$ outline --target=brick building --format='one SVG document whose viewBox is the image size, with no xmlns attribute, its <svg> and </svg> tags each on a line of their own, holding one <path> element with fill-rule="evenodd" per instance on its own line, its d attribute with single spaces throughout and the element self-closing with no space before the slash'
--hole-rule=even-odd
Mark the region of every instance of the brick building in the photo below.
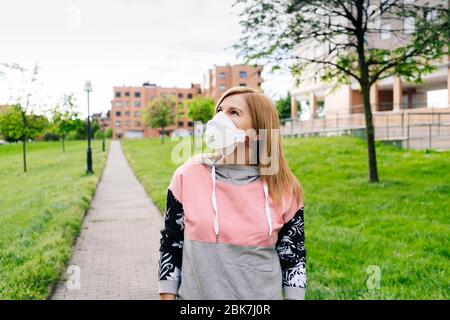
<svg viewBox="0 0 450 320">
<path fill-rule="evenodd" d="M 145 83 L 141 86 L 127 86 L 113 87 L 113 99 L 111 102 L 111 125 L 113 132 L 113 139 L 119 139 L 123 137 L 135 138 L 146 137 L 159 137 L 161 133 L 161 128 L 150 128 L 144 125 L 142 118 L 142 110 L 150 101 L 158 97 L 173 96 L 179 103 L 187 99 L 191 99 L 196 96 L 201 95 L 201 91 L 200 84 L 191 84 L 191 88 L 168 88 L 160 87 L 155 84 Z M 165 129 L 166 134 L 170 134 L 173 130 L 183 128 L 189 130 L 193 127 L 193 122 L 186 118 L 178 121 L 177 123 L 166 128 Z"/>
<path fill-rule="evenodd" d="M 234 86 L 246 86 L 258 89 L 260 88 L 263 81 L 261 74 L 263 67 L 259 66 L 255 67 L 251 65 L 245 65 L 241 64 L 237 65 L 232 65 L 228 64 L 224 66 L 214 66 L 214 68 L 208 70 L 204 77 L 203 89 L 204 95 L 211 97 L 216 101 L 220 98 L 225 91 Z"/>
</svg>

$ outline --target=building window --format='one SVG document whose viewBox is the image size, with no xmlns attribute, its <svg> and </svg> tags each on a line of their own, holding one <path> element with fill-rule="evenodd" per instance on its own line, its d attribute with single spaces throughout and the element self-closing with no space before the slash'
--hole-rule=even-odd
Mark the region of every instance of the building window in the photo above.
<svg viewBox="0 0 450 320">
<path fill-rule="evenodd" d="M 188 99 L 192 99 L 193 97 L 194 96 L 190 93 L 188 93 Z"/>
<path fill-rule="evenodd" d="M 133 114 L 135 114 L 135 117 L 139 117 L 140 115 L 140 111 L 137 111 Z"/>
<path fill-rule="evenodd" d="M 141 102 L 139 101 L 134 101 L 134 106 L 136 107 L 140 107 L 141 106 Z"/>
<path fill-rule="evenodd" d="M 161 94 L 162 97 L 167 97 L 167 92 L 164 92 L 162 93 Z"/>
<path fill-rule="evenodd" d="M 126 111 L 125 114 L 125 116 L 130 116 L 130 112 L 128 111 Z"/>
<path fill-rule="evenodd" d="M 182 99 L 184 97 L 183 93 L 179 93 L 178 96 L 179 99 Z"/>
<path fill-rule="evenodd" d="M 178 127 L 182 127 L 184 124 L 184 122 L 182 121 L 178 121 Z"/>
<path fill-rule="evenodd" d="M 115 125 L 118 126 L 120 126 L 120 122 L 118 119 L 116 122 L 115 120 Z"/>
<path fill-rule="evenodd" d="M 116 111 L 115 115 L 119 117 L 120 115 L 121 117 L 121 112 L 120 111 Z"/>
<path fill-rule="evenodd" d="M 414 33 L 415 29 L 415 18 L 413 17 L 408 17 L 404 19 L 404 33 L 406 34 L 410 34 Z"/>
<path fill-rule="evenodd" d="M 431 21 L 437 18 L 438 14 L 438 11 L 435 9 L 431 9 L 433 10 L 427 10 L 426 14 L 425 12 L 425 17 L 427 21 Z"/>
<path fill-rule="evenodd" d="M 386 40 L 391 38 L 391 24 L 383 24 L 381 28 L 381 40 Z"/>
<path fill-rule="evenodd" d="M 140 127 L 141 126 L 141 122 L 140 121 L 136 121 L 135 124 L 135 126 Z"/>
<path fill-rule="evenodd" d="M 170 94 L 170 95 L 176 97 L 177 95 L 177 93 L 173 92 L 171 93 Z"/>
<path fill-rule="evenodd" d="M 126 107 L 129 107 L 130 104 L 129 101 L 126 101 L 125 104 Z"/>
<path fill-rule="evenodd" d="M 126 127 L 130 126 L 130 121 L 128 120 L 125 121 L 125 126 L 128 126 Z"/>
<path fill-rule="evenodd" d="M 224 92 L 226 90 L 226 86 L 224 84 L 220 84 L 219 88 L 220 92 Z"/>
<path fill-rule="evenodd" d="M 247 72 L 245 71 L 240 71 L 239 73 L 239 77 L 242 78 L 247 78 Z"/>
<path fill-rule="evenodd" d="M 121 96 L 121 92 L 115 92 L 115 97 L 120 98 Z"/>
<path fill-rule="evenodd" d="M 134 96 L 137 98 L 141 97 L 141 93 L 140 92 L 136 92 L 135 91 Z"/>
<path fill-rule="evenodd" d="M 188 127 L 193 127 L 193 121 L 189 121 L 188 123 Z"/>
<path fill-rule="evenodd" d="M 245 88 L 246 84 L 247 83 L 240 83 L 239 86 L 244 86 Z"/>
<path fill-rule="evenodd" d="M 120 107 L 121 106 L 121 102 L 117 101 L 116 100 L 115 105 L 116 107 Z"/>
<path fill-rule="evenodd" d="M 128 97 L 130 96 L 130 92 L 125 92 L 125 96 Z"/>
<path fill-rule="evenodd" d="M 226 78 L 226 76 L 224 72 L 220 72 L 219 75 L 219 79 L 221 80 L 225 80 Z"/>
</svg>

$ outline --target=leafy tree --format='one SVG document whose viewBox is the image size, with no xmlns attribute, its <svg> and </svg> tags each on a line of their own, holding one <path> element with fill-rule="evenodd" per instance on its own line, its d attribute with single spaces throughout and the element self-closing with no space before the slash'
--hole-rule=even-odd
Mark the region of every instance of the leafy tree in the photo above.
<svg viewBox="0 0 450 320">
<path fill-rule="evenodd" d="M 213 117 L 214 113 L 215 103 L 213 99 L 209 97 L 197 96 L 190 100 L 184 100 L 188 110 L 188 116 L 193 120 L 192 135 L 192 141 L 194 141 L 195 127 L 195 121 L 200 121 L 203 123 L 205 123 Z"/>
<path fill-rule="evenodd" d="M 26 151 L 26 143 L 29 139 L 33 139 L 41 133 L 48 124 L 48 120 L 43 116 L 34 114 L 35 113 L 26 114 L 23 108 L 19 105 L 10 106 L 10 107 L 0 115 L 0 132 L 5 136 L 7 141 L 22 141 L 24 172 L 27 172 Z"/>
<path fill-rule="evenodd" d="M 26 142 L 30 139 L 34 139 L 43 129 L 46 125 L 47 119 L 43 116 L 35 114 L 32 107 L 37 105 L 37 90 L 39 67 L 37 62 L 30 71 L 16 63 L 9 64 L 5 63 L 0 63 L 0 77 L 5 78 L 12 77 L 13 73 L 19 73 L 19 79 L 21 80 L 10 87 L 14 86 L 15 92 L 12 93 L 12 98 L 15 102 L 12 107 L 6 112 L 6 116 L 2 117 L 2 130 L 5 136 L 8 136 L 12 139 L 18 139 L 22 140 L 22 145 L 24 172 L 27 172 L 26 149 Z"/>
<path fill-rule="evenodd" d="M 290 92 L 288 92 L 286 97 L 285 98 L 281 98 L 275 101 L 275 105 L 278 111 L 280 120 L 283 119 L 292 117 L 291 116 L 291 96 Z M 301 107 L 298 101 L 296 101 L 298 111 L 301 112 Z"/>
<path fill-rule="evenodd" d="M 186 104 L 188 109 L 188 116 L 194 121 L 200 121 L 204 123 L 211 119 L 213 117 L 215 104 L 213 98 L 208 97 L 197 96 L 190 100 L 186 100 Z"/>
<path fill-rule="evenodd" d="M 105 138 L 111 139 L 112 137 L 112 128 L 107 128 L 105 132 Z"/>
<path fill-rule="evenodd" d="M 65 153 L 65 142 L 67 134 L 71 131 L 75 130 L 80 127 L 81 124 L 78 118 L 79 113 L 75 111 L 76 107 L 73 94 L 68 95 L 64 95 L 62 99 L 62 103 L 57 105 L 52 111 L 53 131 L 61 137 L 62 145 L 62 149 Z"/>
<path fill-rule="evenodd" d="M 94 135 L 94 138 L 99 140 L 103 139 L 103 131 L 101 130 L 97 130 Z M 105 133 L 105 138 L 106 136 L 106 131 Z"/>
<path fill-rule="evenodd" d="M 74 135 L 71 131 L 68 136 L 72 139 L 79 140 L 83 140 L 87 139 L 87 120 L 82 120 L 78 118 L 74 119 L 75 124 L 74 125 L 75 128 Z M 91 138 L 94 138 L 95 133 L 100 129 L 100 126 L 97 121 L 92 121 L 91 124 Z"/>
<path fill-rule="evenodd" d="M 240 56 L 245 56 L 245 63 L 252 61 L 271 65 L 273 70 L 290 67 L 297 84 L 309 74 L 321 80 L 338 84 L 355 82 L 359 85 L 363 99 L 366 124 L 369 173 L 369 182 L 379 182 L 374 137 L 375 136 L 370 101 L 370 88 L 376 81 L 393 76 L 400 76 L 408 81 L 421 82 L 424 75 L 435 70 L 435 62 L 448 53 L 449 35 L 449 11 L 446 0 L 427 2 L 396 0 L 330 0 L 326 1 L 310 0 L 237 0 L 233 5 L 243 5 L 240 15 L 243 32 L 239 42 L 234 45 Z M 393 22 L 389 33 L 395 46 L 391 48 L 382 47 L 382 41 L 372 41 L 387 31 L 381 27 L 381 21 Z M 311 54 L 316 49 L 320 49 L 320 54 Z"/>
<path fill-rule="evenodd" d="M 173 124 L 174 124 L 179 104 L 177 103 L 176 99 L 171 96 L 167 97 L 159 97 L 154 99 L 144 108 L 142 117 L 144 123 L 148 126 L 152 128 L 161 128 L 162 130 L 161 140 L 164 144 L 165 128 Z"/>
</svg>

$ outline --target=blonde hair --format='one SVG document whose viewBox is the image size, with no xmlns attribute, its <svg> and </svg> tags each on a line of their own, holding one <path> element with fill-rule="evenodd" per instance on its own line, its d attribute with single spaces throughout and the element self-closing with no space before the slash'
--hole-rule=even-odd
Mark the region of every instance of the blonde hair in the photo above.
<svg viewBox="0 0 450 320">
<path fill-rule="evenodd" d="M 280 130 L 280 126 L 278 112 L 271 99 L 265 95 L 250 87 L 237 86 L 229 89 L 221 96 L 216 105 L 215 112 L 224 99 L 232 95 L 241 94 L 244 98 L 249 108 L 252 121 L 252 126 L 258 135 L 261 129 L 265 129 L 266 134 L 263 139 L 259 139 L 259 152 L 263 155 L 271 159 L 272 154 L 278 155 L 278 169 L 275 174 L 265 175 L 261 175 L 261 180 L 267 182 L 270 193 L 276 204 L 280 205 L 284 195 L 289 195 L 292 191 L 298 204 L 303 204 L 303 191 L 300 183 L 290 169 L 284 156 L 282 135 L 278 134 L 278 143 L 276 146 L 278 150 L 271 150 L 272 146 L 271 129 Z M 216 157 L 216 153 L 204 153 L 193 157 L 188 161 L 199 161 L 205 157 Z M 261 173 L 267 169 L 267 165 L 261 163 L 258 156 L 258 166 Z"/>
</svg>

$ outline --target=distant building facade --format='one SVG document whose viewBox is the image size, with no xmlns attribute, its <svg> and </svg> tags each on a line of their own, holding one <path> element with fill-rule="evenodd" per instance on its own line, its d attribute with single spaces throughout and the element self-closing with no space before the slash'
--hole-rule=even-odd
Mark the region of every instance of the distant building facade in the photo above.
<svg viewBox="0 0 450 320">
<path fill-rule="evenodd" d="M 191 84 L 191 88 L 170 88 L 160 87 L 155 84 L 145 83 L 141 86 L 122 86 L 113 87 L 113 98 L 111 102 L 111 126 L 113 133 L 113 139 L 119 139 L 124 137 L 131 138 L 158 137 L 162 132 L 162 128 L 150 128 L 145 125 L 142 120 L 142 111 L 147 104 L 155 98 L 173 96 L 179 103 L 184 100 L 191 99 L 201 94 L 201 88 L 200 84 Z M 168 135 L 176 129 L 192 129 L 193 123 L 188 118 L 178 120 L 175 124 L 165 128 L 165 134 Z"/>
<path fill-rule="evenodd" d="M 248 86 L 257 89 L 261 88 L 263 80 L 261 76 L 263 68 L 262 66 L 243 65 L 245 64 L 233 65 L 228 64 L 224 66 L 214 66 L 214 68 L 208 70 L 203 79 L 203 94 L 212 98 L 216 101 L 220 98 L 225 91 L 234 86 Z"/>
</svg>

